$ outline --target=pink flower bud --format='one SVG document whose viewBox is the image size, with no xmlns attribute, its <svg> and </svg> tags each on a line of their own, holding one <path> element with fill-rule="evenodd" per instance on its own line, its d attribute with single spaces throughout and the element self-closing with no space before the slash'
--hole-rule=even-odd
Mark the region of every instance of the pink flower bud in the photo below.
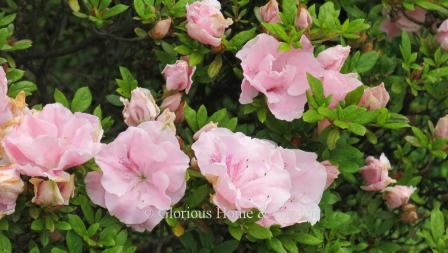
<svg viewBox="0 0 448 253">
<path fill-rule="evenodd" d="M 270 23 L 278 23 L 281 21 L 279 13 L 279 9 L 278 2 L 275 0 L 269 0 L 269 2 L 265 5 L 259 8 L 261 17 L 263 21 L 263 22 Z"/>
<path fill-rule="evenodd" d="M 345 47 L 338 45 L 337 46 L 331 47 L 321 52 L 317 57 L 317 59 L 322 66 L 323 67 L 327 70 L 334 70 L 339 71 L 342 67 L 345 61 L 349 55 L 350 53 L 350 47 L 348 46 Z"/>
<path fill-rule="evenodd" d="M 180 91 L 184 90 L 188 94 L 191 87 L 193 81 L 192 78 L 196 68 L 189 66 L 188 62 L 184 60 L 177 60 L 175 64 L 167 64 L 162 72 L 166 80 L 166 86 L 167 90 L 172 91 L 170 90 Z"/>
<path fill-rule="evenodd" d="M 320 135 L 325 129 L 331 125 L 331 123 L 328 119 L 324 119 L 320 121 L 319 121 L 317 125 L 317 134 Z"/>
<path fill-rule="evenodd" d="M 196 142 L 199 139 L 200 135 L 209 131 L 218 127 L 218 124 L 213 122 L 209 122 L 209 123 L 205 125 L 199 130 L 194 134 L 193 138 Z"/>
<path fill-rule="evenodd" d="M 391 168 L 390 162 L 384 154 L 381 154 L 380 159 L 377 159 L 371 156 L 367 157 L 366 161 L 368 165 L 362 167 L 360 171 L 364 180 L 366 185 L 360 187 L 366 191 L 379 191 L 384 189 L 390 184 L 396 181 L 388 176 L 388 172 Z"/>
<path fill-rule="evenodd" d="M 221 42 L 221 38 L 224 33 L 226 28 L 232 24 L 233 22 L 231 18 L 225 19 L 223 15 L 220 11 L 221 7 L 220 3 L 216 0 L 203 0 L 201 1 L 197 1 L 187 6 L 187 24 L 186 26 L 188 35 L 192 38 L 204 44 L 209 45 L 216 47 L 220 46 Z"/>
<path fill-rule="evenodd" d="M 306 8 L 302 7 L 298 11 L 298 13 L 295 22 L 297 27 L 302 29 L 310 27 L 312 23 L 312 18 L 309 12 Z"/>
<path fill-rule="evenodd" d="M 163 99 L 161 106 L 162 109 L 168 109 L 173 112 L 176 112 L 180 105 L 182 97 L 182 93 L 178 92 L 174 94 L 167 97 Z"/>
<path fill-rule="evenodd" d="M 387 206 L 392 209 L 399 207 L 408 203 L 409 199 L 412 194 L 416 189 L 415 187 L 411 186 L 407 186 L 395 185 L 397 186 L 389 187 L 385 188 L 382 192 L 383 192 L 383 197 L 386 202 Z"/>
<path fill-rule="evenodd" d="M 448 139 L 448 115 L 445 115 L 445 116 L 439 119 L 436 125 L 434 135 L 439 138 L 444 139 Z"/>
<path fill-rule="evenodd" d="M 437 40 L 440 44 L 443 49 L 448 50 L 448 19 L 446 19 L 439 27 L 437 31 L 438 31 L 437 36 Z"/>
<path fill-rule="evenodd" d="M 325 188 L 326 189 L 333 183 L 335 179 L 339 177 L 340 172 L 337 166 L 333 165 L 330 161 L 327 160 L 320 163 L 325 167 L 327 174 L 327 178 Z"/>
<path fill-rule="evenodd" d="M 176 132 L 176 128 L 174 124 L 174 122 L 176 118 L 176 114 L 168 109 L 166 109 L 158 116 L 157 121 L 164 123 L 164 126 L 170 129 L 175 133 Z"/>
<path fill-rule="evenodd" d="M 5 215 L 9 215 L 15 212 L 16 201 L 18 196 L 23 190 L 24 184 L 20 177 L 20 175 L 13 166 L 0 166 L 0 218 L 4 217 Z"/>
<path fill-rule="evenodd" d="M 32 178 L 28 181 L 34 186 L 34 196 L 32 200 L 36 205 L 49 206 L 64 205 L 68 205 L 71 197 L 73 197 L 74 193 L 75 186 L 74 181 L 74 175 L 71 175 L 67 178 L 57 178 L 54 180 L 46 180 L 39 178 Z"/>
<path fill-rule="evenodd" d="M 375 87 L 369 88 L 365 90 L 363 95 L 360 101 L 360 105 L 365 107 L 370 110 L 375 110 L 386 107 L 387 104 L 390 98 L 389 94 L 385 88 L 384 83 L 381 83 L 381 84 Z"/>
<path fill-rule="evenodd" d="M 123 115 L 125 123 L 129 126 L 136 126 L 143 122 L 155 119 L 158 115 L 160 111 L 151 93 L 148 89 L 138 87 L 132 91 L 131 97 L 130 101 L 126 99 L 122 99 L 124 106 Z"/>
<path fill-rule="evenodd" d="M 170 29 L 172 21 L 171 18 L 166 18 L 168 19 L 164 19 L 157 22 L 150 32 L 150 36 L 154 39 L 160 40 L 164 38 L 168 33 Z"/>
</svg>

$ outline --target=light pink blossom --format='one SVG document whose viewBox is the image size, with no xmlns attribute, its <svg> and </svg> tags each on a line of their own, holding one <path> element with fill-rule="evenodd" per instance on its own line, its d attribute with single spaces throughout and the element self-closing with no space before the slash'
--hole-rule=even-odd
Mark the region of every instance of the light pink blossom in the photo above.
<svg viewBox="0 0 448 253">
<path fill-rule="evenodd" d="M 327 174 L 327 179 L 326 183 L 325 188 L 326 189 L 337 179 L 340 173 L 338 166 L 332 164 L 330 161 L 327 160 L 320 163 L 325 167 Z"/>
<path fill-rule="evenodd" d="M 40 178 L 32 178 L 28 181 L 34 186 L 34 196 L 31 202 L 37 204 L 35 205 L 49 206 L 64 205 L 68 205 L 71 197 L 73 197 L 75 188 L 74 175 L 70 175 L 69 179 L 59 179 L 56 181 L 51 180 L 47 180 Z"/>
<path fill-rule="evenodd" d="M 166 65 L 162 72 L 165 78 L 166 82 L 166 86 L 167 90 L 171 90 L 180 91 L 184 90 L 188 94 L 191 87 L 193 81 L 192 78 L 195 71 L 196 67 L 190 67 L 188 61 L 184 60 L 177 60 L 175 64 L 170 64 Z"/>
<path fill-rule="evenodd" d="M 416 189 L 416 188 L 412 186 L 408 186 L 396 185 L 397 186 L 388 187 L 383 190 L 383 197 L 385 200 L 388 207 L 392 209 L 399 207 L 408 203 L 409 199 L 412 194 Z"/>
<path fill-rule="evenodd" d="M 367 88 L 364 92 L 363 96 L 362 96 L 360 101 L 360 105 L 365 107 L 370 110 L 375 110 L 383 108 L 385 108 L 390 98 L 389 94 L 385 88 L 384 83 L 381 83 L 381 84 L 375 87 Z"/>
<path fill-rule="evenodd" d="M 346 95 L 358 87 L 362 85 L 361 81 L 357 79 L 357 74 L 355 73 L 343 74 L 338 71 L 332 70 L 325 70 L 323 78 L 323 85 L 325 97 L 331 95 L 332 99 L 330 103 L 330 107 L 335 108 L 338 102 L 343 101 Z"/>
<path fill-rule="evenodd" d="M 447 139 L 448 141 L 448 115 L 445 115 L 445 116 L 439 119 L 436 125 L 434 135 L 435 136 L 442 139 Z"/>
<path fill-rule="evenodd" d="M 414 10 L 410 11 L 408 10 L 404 11 L 400 11 L 396 16 L 392 18 L 388 18 L 381 24 L 381 28 L 391 39 L 397 37 L 400 33 L 401 29 L 408 32 L 415 32 L 419 31 L 421 27 L 421 23 L 425 22 L 426 16 L 426 10 L 425 10 L 417 6 Z"/>
<path fill-rule="evenodd" d="M 448 50 L 448 19 L 446 19 L 439 27 L 437 31 L 437 40 L 440 44 L 443 49 Z"/>
<path fill-rule="evenodd" d="M 122 222 L 138 231 L 152 230 L 163 218 L 165 213 L 184 196 L 186 185 L 185 174 L 189 164 L 189 158 L 182 151 L 174 133 L 165 127 L 163 123 L 156 121 L 147 121 L 136 127 L 130 127 L 109 144 L 96 156 L 95 160 L 102 172 L 89 172 L 85 180 L 87 192 L 93 203 L 105 208 Z"/>
<path fill-rule="evenodd" d="M 6 73 L 4 72 L 3 67 L 0 66 L 0 127 L 2 127 L 13 118 L 11 107 L 10 99 L 7 94 L 8 88 L 7 84 L 8 85 L 6 77 Z"/>
<path fill-rule="evenodd" d="M 28 176 L 49 177 L 50 179 L 61 178 L 69 178 L 69 174 L 63 171 L 85 163 L 91 159 L 102 147 L 100 141 L 102 134 L 101 125 L 98 118 L 92 115 L 77 112 L 73 113 L 60 104 L 47 104 L 41 111 L 36 111 L 23 117 L 22 121 L 7 134 L 3 140 L 3 146 L 7 155 L 11 162 L 15 163 L 20 173 Z"/>
<path fill-rule="evenodd" d="M 320 218 L 320 210 L 319 205 L 327 180 L 327 173 L 324 166 L 317 161 L 317 155 L 313 153 L 303 151 L 296 149 L 284 149 L 280 148 L 285 165 L 285 168 L 290 176 L 292 184 L 291 191 L 291 196 L 283 206 L 278 210 L 274 212 L 266 212 L 259 224 L 268 227 L 272 225 L 277 224 L 283 227 L 290 226 L 299 223 L 308 222 L 314 225 Z"/>
<path fill-rule="evenodd" d="M 200 135 L 199 139 L 192 145 L 201 172 L 213 186 L 215 192 L 211 198 L 212 202 L 219 207 L 219 208 L 229 220 L 234 221 L 238 219 L 241 213 L 253 209 L 257 209 L 263 212 L 271 213 L 280 209 L 291 196 L 291 180 L 288 172 L 285 168 L 282 152 L 273 144 L 267 141 L 251 138 L 241 133 L 233 133 L 229 130 L 224 128 L 216 128 Z"/>
<path fill-rule="evenodd" d="M 312 23 L 312 18 L 309 12 L 306 8 L 302 7 L 298 10 L 298 13 L 295 21 L 295 23 L 298 28 L 302 28 L 302 29 L 310 27 Z"/>
<path fill-rule="evenodd" d="M 160 111 L 159 107 L 158 107 L 154 98 L 149 90 L 144 88 L 136 87 L 131 93 L 131 97 L 130 101 L 127 99 L 122 99 L 124 106 L 123 115 L 125 123 L 129 126 L 136 126 L 143 122 L 153 120 L 159 115 Z"/>
<path fill-rule="evenodd" d="M 350 53 L 350 47 L 348 46 L 345 47 L 338 45 L 337 46 L 331 47 L 321 52 L 317 57 L 317 59 L 322 66 L 323 67 L 327 70 L 331 70 L 340 71 L 345 61 L 349 55 Z"/>
<path fill-rule="evenodd" d="M 268 23 L 277 23 L 281 22 L 281 19 L 279 13 L 280 13 L 278 3 L 276 0 L 269 0 L 269 2 L 263 6 L 262 6 L 259 8 L 262 21 Z"/>
<path fill-rule="evenodd" d="M 14 213 L 16 204 L 17 197 L 22 192 L 24 188 L 24 184 L 20 177 L 20 175 L 14 166 L 9 165 L 7 166 L 0 166 L 0 218 L 4 217 L 5 215 L 9 215 Z"/>
<path fill-rule="evenodd" d="M 193 138 L 196 142 L 199 139 L 200 135 L 204 133 L 209 131 L 218 127 L 218 124 L 213 122 L 209 122 L 200 129 L 193 135 Z"/>
<path fill-rule="evenodd" d="M 243 104 L 247 104 L 252 102 L 254 97 L 261 93 L 267 97 L 267 103 L 270 110 L 276 118 L 283 120 L 291 121 L 302 116 L 307 99 L 306 92 L 309 88 L 307 77 L 307 72 L 319 79 L 323 76 L 324 70 L 313 54 L 313 48 L 309 40 L 303 35 L 301 39 L 302 49 L 292 49 L 287 52 L 282 52 L 278 50 L 280 43 L 277 39 L 267 34 L 260 34 L 248 42 L 235 56 L 240 59 L 244 74 L 244 79 L 241 86 L 242 90 L 239 101 Z"/>
<path fill-rule="evenodd" d="M 171 129 L 174 133 L 176 132 L 176 128 L 174 124 L 176 117 L 175 113 L 169 110 L 170 109 L 166 109 L 157 117 L 157 121 L 162 122 L 166 128 L 167 128 Z"/>
<path fill-rule="evenodd" d="M 361 168 L 360 172 L 366 184 L 360 187 L 366 191 L 378 191 L 382 190 L 392 183 L 397 182 L 388 176 L 388 173 L 391 168 L 390 162 L 384 154 L 381 154 L 380 159 L 377 159 L 371 156 L 367 157 L 366 161 L 367 165 Z"/>
<path fill-rule="evenodd" d="M 220 46 L 222 37 L 226 28 L 230 26 L 233 22 L 231 18 L 225 19 L 223 15 L 220 10 L 221 8 L 219 1 L 215 0 L 203 0 L 201 1 L 197 1 L 187 6 L 187 24 L 186 26 L 188 35 L 192 38 L 204 44 L 209 45 L 216 47 Z"/>
<path fill-rule="evenodd" d="M 180 106 L 182 98 L 182 93 L 178 92 L 164 98 L 161 105 L 161 108 L 166 109 L 168 109 L 173 112 L 176 112 Z"/>
</svg>

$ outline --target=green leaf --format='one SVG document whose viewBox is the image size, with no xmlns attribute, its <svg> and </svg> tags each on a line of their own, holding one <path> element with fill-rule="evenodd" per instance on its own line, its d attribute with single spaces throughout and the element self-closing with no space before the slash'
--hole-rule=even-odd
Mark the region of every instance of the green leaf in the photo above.
<svg viewBox="0 0 448 253">
<path fill-rule="evenodd" d="M 65 231 L 66 230 L 70 230 L 72 229 L 71 225 L 67 222 L 63 221 L 58 221 L 55 225 L 55 227 L 56 229 Z"/>
<path fill-rule="evenodd" d="M 195 132 L 198 130 L 199 130 L 196 118 L 196 111 L 195 111 L 187 104 L 185 104 L 184 109 L 184 113 L 185 119 L 187 122 L 187 123 L 193 132 Z"/>
<path fill-rule="evenodd" d="M 197 121 L 197 125 L 199 129 L 203 127 L 207 122 L 208 116 L 206 107 L 203 105 L 201 105 L 198 110 L 197 113 L 196 119 Z"/>
<path fill-rule="evenodd" d="M 0 27 L 6 26 L 7 25 L 11 23 L 15 20 L 16 16 L 16 14 L 14 13 L 9 15 L 8 15 L 1 18 L 0 21 Z"/>
<path fill-rule="evenodd" d="M 355 71 L 359 73 L 364 73 L 370 71 L 375 65 L 379 57 L 376 51 L 369 51 L 369 52 L 362 54 L 359 59 L 355 68 Z"/>
<path fill-rule="evenodd" d="M 360 86 L 348 93 L 345 97 L 345 101 L 346 105 L 357 105 L 359 102 L 364 93 L 364 86 L 360 85 L 362 86 Z"/>
<path fill-rule="evenodd" d="M 37 90 L 37 86 L 33 82 L 27 81 L 21 81 L 16 83 L 15 83 L 10 86 L 8 91 L 8 95 L 11 97 L 16 97 L 20 91 L 24 91 L 26 95 L 31 95 L 32 93 L 33 92 Z"/>
<path fill-rule="evenodd" d="M 250 223 L 252 224 L 247 225 L 247 233 L 256 239 L 269 239 L 273 236 L 271 231 L 267 228 L 261 226 L 255 223 Z"/>
<path fill-rule="evenodd" d="M 430 222 L 431 232 L 435 240 L 436 241 L 444 235 L 445 231 L 445 219 L 443 214 L 440 210 L 439 208 L 435 208 L 435 209 L 431 211 Z"/>
<path fill-rule="evenodd" d="M 282 11 L 284 19 L 282 20 L 286 21 L 286 25 L 294 25 L 297 14 L 297 5 L 296 0 L 282 0 Z"/>
<path fill-rule="evenodd" d="M 186 197 L 185 200 L 186 203 L 189 208 L 194 208 L 198 206 L 200 204 L 208 197 L 209 193 L 209 189 L 208 185 L 204 184 L 205 185 L 201 185 L 198 187 L 193 188 L 191 194 Z"/>
<path fill-rule="evenodd" d="M 356 123 L 350 123 L 348 126 L 348 130 L 355 134 L 360 136 L 364 136 L 367 130 L 363 125 Z"/>
<path fill-rule="evenodd" d="M 82 220 L 79 216 L 71 214 L 68 214 L 68 220 L 73 229 L 78 235 L 83 236 L 87 236 L 87 230 Z"/>
<path fill-rule="evenodd" d="M 83 112 L 87 110 L 90 106 L 92 102 L 92 96 L 89 88 L 87 87 L 83 87 L 81 88 L 80 88 L 76 91 L 71 104 L 71 110 L 74 112 Z"/>
<path fill-rule="evenodd" d="M 229 225 L 228 228 L 229 232 L 233 238 L 234 238 L 239 241 L 241 240 L 243 233 L 243 232 L 239 224 L 236 223 L 235 225 Z"/>
<path fill-rule="evenodd" d="M 209 66 L 207 71 L 210 78 L 212 78 L 216 77 L 221 69 L 223 63 L 221 55 L 217 55 L 213 61 Z"/>
<path fill-rule="evenodd" d="M 213 253 L 230 253 L 235 252 L 239 245 L 239 241 L 233 240 L 227 240 L 229 241 L 224 241 L 224 242 L 218 245 L 213 249 Z"/>
<path fill-rule="evenodd" d="M 232 118 L 228 121 L 225 123 L 224 123 L 222 127 L 227 128 L 232 131 L 235 131 L 236 128 L 238 123 L 238 118 L 234 117 Z"/>
<path fill-rule="evenodd" d="M 310 234 L 302 233 L 298 233 L 295 238 L 297 241 L 303 244 L 310 245 L 318 245 L 322 243 L 323 242 L 322 239 L 316 237 Z"/>
<path fill-rule="evenodd" d="M 0 233 L 0 253 L 10 253 L 12 252 L 12 248 L 11 243 L 8 237 L 7 237 L 2 233 Z"/>
<path fill-rule="evenodd" d="M 107 19 L 111 17 L 115 16 L 127 10 L 129 6 L 121 4 L 118 4 L 106 11 L 102 17 L 103 19 Z"/>
<path fill-rule="evenodd" d="M 290 40 L 290 38 L 282 25 L 277 23 L 262 23 L 263 27 L 267 30 L 273 35 L 277 37 L 278 37 L 284 41 L 289 42 Z"/>
<path fill-rule="evenodd" d="M 322 105 L 324 103 L 325 99 L 323 87 L 322 82 L 318 79 L 311 75 L 312 74 L 307 73 L 307 79 L 311 89 L 313 95 L 318 105 Z"/>
<path fill-rule="evenodd" d="M 34 220 L 31 224 L 31 229 L 35 231 L 42 231 L 44 229 L 45 225 L 44 220 L 39 218 L 39 219 Z"/>
<path fill-rule="evenodd" d="M 83 249 L 83 242 L 82 238 L 72 231 L 68 231 L 66 237 L 66 241 L 67 247 L 70 253 L 82 253 Z"/>
<path fill-rule="evenodd" d="M 68 100 L 65 95 L 64 95 L 62 91 L 61 91 L 57 88 L 55 88 L 54 94 L 54 98 L 55 102 L 62 104 L 64 107 L 69 108 L 70 108 L 70 104 Z"/>
<path fill-rule="evenodd" d="M 99 242 L 105 246 L 114 246 L 116 245 L 115 240 L 116 237 L 118 232 L 116 228 L 112 227 L 107 227 L 105 230 L 104 229 L 100 235 Z"/>
<path fill-rule="evenodd" d="M 223 123 L 223 121 L 227 115 L 227 110 L 228 109 L 224 108 L 217 111 L 210 116 L 208 120 L 210 122 L 218 123 L 219 125 Z"/>
<path fill-rule="evenodd" d="M 303 120 L 306 122 L 311 123 L 315 123 L 319 121 L 324 119 L 324 116 L 320 115 L 316 110 L 312 109 L 309 110 L 303 114 Z"/>
<path fill-rule="evenodd" d="M 284 248 L 282 243 L 279 239 L 275 238 L 273 238 L 267 241 L 267 246 L 275 252 L 280 253 L 287 253 L 286 249 Z"/>
<path fill-rule="evenodd" d="M 251 29 L 243 31 L 238 33 L 234 36 L 226 43 L 225 42 L 226 47 L 235 51 L 239 50 L 246 42 L 253 38 L 257 35 L 257 29 L 255 28 L 251 28 Z"/>
<path fill-rule="evenodd" d="M 200 65 L 198 64 L 202 63 L 203 59 L 204 59 L 204 55 L 199 53 L 192 53 L 189 57 L 189 65 L 193 66 Z"/>
</svg>

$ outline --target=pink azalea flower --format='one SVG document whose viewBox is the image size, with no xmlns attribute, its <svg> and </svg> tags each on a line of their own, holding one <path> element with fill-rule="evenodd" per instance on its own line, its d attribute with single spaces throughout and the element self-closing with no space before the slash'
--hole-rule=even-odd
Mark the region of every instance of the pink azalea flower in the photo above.
<svg viewBox="0 0 448 253">
<path fill-rule="evenodd" d="M 10 99 L 7 94 L 8 89 L 8 85 L 6 77 L 6 73 L 4 71 L 3 67 L 0 66 L 0 127 L 2 127 L 13 118 L 11 107 Z"/>
<path fill-rule="evenodd" d="M 130 101 L 127 99 L 122 99 L 124 106 L 123 115 L 125 123 L 129 126 L 136 126 L 143 122 L 153 120 L 159 115 L 160 111 L 159 107 L 158 107 L 154 98 L 149 90 L 144 88 L 136 87 L 132 92 Z"/>
<path fill-rule="evenodd" d="M 48 104 L 40 111 L 36 111 L 23 117 L 22 121 L 7 134 L 3 140 L 3 146 L 7 155 L 11 162 L 15 163 L 20 173 L 28 176 L 49 177 L 50 179 L 61 178 L 67 178 L 70 176 L 64 170 L 78 166 L 87 162 L 101 149 L 102 145 L 100 141 L 102 135 L 102 131 L 100 123 L 97 117 L 83 113 L 73 113 L 60 104 Z"/>
<path fill-rule="evenodd" d="M 233 22 L 231 18 L 225 19 L 220 10 L 221 8 L 219 1 L 215 0 L 203 0 L 201 1 L 197 1 L 187 6 L 187 24 L 186 26 L 188 35 L 192 38 L 204 44 L 209 45 L 216 47 L 220 46 L 222 37 L 226 28 L 230 26 Z"/>
<path fill-rule="evenodd" d="M 407 186 L 395 185 L 397 186 L 389 187 L 385 188 L 382 192 L 383 192 L 383 196 L 385 200 L 388 207 L 392 209 L 399 207 L 408 203 L 409 199 L 412 194 L 416 189 L 415 187 L 411 186 Z"/>
<path fill-rule="evenodd" d="M 276 0 L 269 0 L 269 2 L 263 6 L 259 7 L 261 19 L 264 21 L 262 22 L 271 23 L 277 23 L 281 22 L 281 19 L 279 13 L 280 13 L 278 3 Z"/>
<path fill-rule="evenodd" d="M 448 140 L 448 115 L 445 115 L 445 116 L 439 119 L 436 125 L 434 134 L 437 138 L 446 139 Z"/>
<path fill-rule="evenodd" d="M 285 170 L 281 151 L 275 147 L 275 145 L 267 141 L 257 139 L 253 139 L 241 133 L 233 133 L 229 130 L 224 128 L 216 128 L 200 135 L 199 139 L 192 145 L 201 172 L 213 186 L 215 192 L 211 199 L 219 208 L 229 220 L 234 221 L 238 219 L 241 213 L 254 209 L 258 209 L 262 212 L 274 212 L 284 205 L 291 196 L 290 190 L 291 186 L 291 180 L 287 170 Z"/>
<path fill-rule="evenodd" d="M 0 166 L 0 218 L 4 217 L 5 215 L 9 215 L 14 213 L 17 199 L 18 195 L 22 192 L 24 188 L 24 184 L 20 177 L 20 175 L 14 166 L 8 165 L 10 166 Z"/>
<path fill-rule="evenodd" d="M 299 150 L 287 149 L 280 148 L 285 165 L 285 167 L 289 174 L 292 181 L 291 196 L 285 204 L 278 210 L 274 212 L 266 212 L 259 224 L 266 227 L 277 224 L 283 227 L 290 226 L 299 223 L 308 222 L 314 225 L 320 218 L 320 212 L 319 203 L 326 185 L 327 177 L 327 173 L 325 167 L 317 161 L 317 155 L 313 153 Z"/>
<path fill-rule="evenodd" d="M 175 64 L 170 64 L 166 65 L 162 72 L 165 78 L 166 82 L 166 86 L 167 90 L 181 91 L 184 90 L 187 95 L 191 87 L 193 81 L 192 78 L 195 71 L 196 67 L 190 67 L 188 61 L 184 60 L 177 60 Z"/>
<path fill-rule="evenodd" d="M 89 172 L 85 180 L 87 192 L 93 203 L 105 208 L 122 222 L 138 231 L 152 230 L 163 218 L 164 214 L 184 196 L 186 186 L 185 174 L 189 164 L 189 158 L 182 151 L 174 133 L 160 122 L 156 121 L 147 121 L 136 127 L 130 127 L 109 144 L 94 159 L 103 172 Z"/>
<path fill-rule="evenodd" d="M 325 187 L 326 190 L 335 180 L 339 176 L 340 172 L 337 166 L 332 164 L 331 162 L 326 160 L 320 163 L 325 167 L 327 174 L 327 179 Z"/>
<path fill-rule="evenodd" d="M 385 108 L 390 98 L 389 94 L 385 88 L 384 83 L 382 83 L 376 87 L 372 87 L 365 90 L 363 96 L 362 96 L 360 101 L 360 105 L 365 107 L 370 110 L 375 110 L 383 108 Z"/>
<path fill-rule="evenodd" d="M 437 31 L 437 40 L 440 44 L 443 49 L 448 50 L 448 19 L 446 19 L 439 27 Z"/>
<path fill-rule="evenodd" d="M 154 39 L 160 40 L 164 38 L 168 33 L 170 29 L 172 21 L 171 18 L 166 18 L 168 19 L 159 20 L 151 30 L 149 34 Z"/>
<path fill-rule="evenodd" d="M 298 14 L 296 18 L 295 23 L 298 28 L 302 28 L 302 29 L 310 27 L 312 23 L 312 18 L 309 12 L 306 8 L 302 7 L 298 10 Z"/>
<path fill-rule="evenodd" d="M 252 102 L 254 97 L 260 93 L 264 94 L 267 98 L 268 107 L 275 117 L 282 120 L 292 121 L 301 117 L 303 113 L 306 102 L 306 92 L 309 88 L 306 74 L 309 73 L 318 78 L 323 77 L 324 70 L 313 54 L 313 48 L 308 39 L 304 36 L 301 37 L 302 49 L 292 49 L 287 52 L 282 52 L 278 50 L 280 42 L 273 37 L 267 34 L 260 34 L 251 40 L 235 55 L 240 59 L 244 74 L 244 79 L 241 86 L 242 90 L 239 101 L 243 104 L 247 104 Z"/>
<path fill-rule="evenodd" d="M 350 92 L 362 85 L 362 82 L 357 79 L 357 74 L 355 73 L 343 74 L 338 71 L 332 70 L 327 70 L 324 72 L 323 83 L 324 92 L 325 96 L 331 95 L 332 99 L 330 103 L 330 107 L 336 107 L 337 103 L 344 100 L 345 96 Z"/>
<path fill-rule="evenodd" d="M 366 191 L 378 191 L 382 190 L 392 183 L 397 182 L 388 176 L 388 172 L 391 168 L 390 162 L 384 154 L 381 154 L 380 159 L 377 159 L 371 156 L 367 157 L 366 161 L 368 165 L 362 167 L 360 171 L 364 180 L 366 185 L 360 187 Z"/>
<path fill-rule="evenodd" d="M 392 19 L 386 19 L 381 25 L 381 29 L 387 34 L 390 39 L 392 39 L 399 36 L 401 30 L 409 32 L 416 32 L 420 30 L 421 26 L 419 23 L 425 22 L 426 16 L 426 10 L 425 10 L 417 6 L 414 10 L 410 11 L 408 10 L 404 11 L 405 15 L 401 12 L 398 13 L 397 16 Z M 413 21 L 419 22 L 417 23 Z M 407 18 L 410 17 L 411 19 Z"/>
<path fill-rule="evenodd" d="M 331 70 L 340 71 L 345 61 L 349 55 L 350 53 L 350 48 L 349 46 L 343 47 L 339 45 L 332 47 L 325 50 L 320 53 L 317 57 L 317 59 L 322 66 L 323 67 L 327 70 Z"/>
<path fill-rule="evenodd" d="M 213 122 L 209 122 L 209 123 L 205 125 L 193 135 L 193 138 L 196 142 L 199 139 L 200 135 L 204 133 L 209 131 L 218 127 L 218 124 Z"/>
<path fill-rule="evenodd" d="M 49 180 L 45 180 L 41 178 L 32 178 L 28 181 L 34 186 L 34 196 L 31 202 L 37 204 L 35 205 L 49 206 L 64 205 L 68 205 L 70 198 L 74 196 L 75 184 L 74 182 L 75 178 L 73 174 L 67 179 L 57 181 Z"/>
</svg>

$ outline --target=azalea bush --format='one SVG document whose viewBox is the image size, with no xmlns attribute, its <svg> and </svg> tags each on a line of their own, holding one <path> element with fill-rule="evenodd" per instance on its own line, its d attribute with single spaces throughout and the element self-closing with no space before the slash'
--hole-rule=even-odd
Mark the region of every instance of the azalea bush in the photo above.
<svg viewBox="0 0 448 253">
<path fill-rule="evenodd" d="M 262 252 L 292 253 L 301 252 L 448 252 L 448 235 L 445 223 L 448 207 L 448 1 L 420 0 L 334 0 L 330 1 L 292 0 L 228 1 L 206 0 L 6 0 L 0 2 L 0 227 L 0 252 L 70 252 L 189 252 L 193 253 Z"/>
</svg>

